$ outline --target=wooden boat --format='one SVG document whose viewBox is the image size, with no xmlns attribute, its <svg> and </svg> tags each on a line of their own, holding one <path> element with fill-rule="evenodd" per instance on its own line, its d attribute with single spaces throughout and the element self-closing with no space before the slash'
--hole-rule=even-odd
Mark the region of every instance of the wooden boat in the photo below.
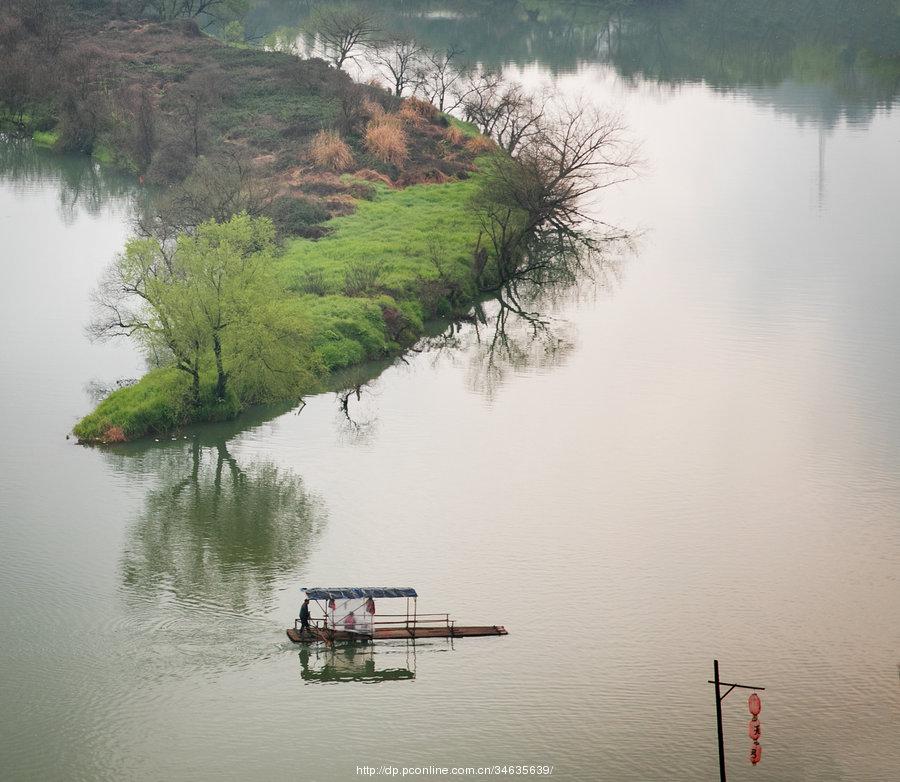
<svg viewBox="0 0 900 782">
<path fill-rule="evenodd" d="M 410 587 L 312 587 L 300 590 L 321 610 L 321 616 L 315 617 L 311 615 L 308 629 L 301 630 L 300 619 L 295 619 L 294 627 L 286 629 L 287 637 L 294 643 L 323 643 L 329 646 L 341 642 L 370 642 L 376 640 L 396 640 L 426 638 L 452 638 L 508 635 L 506 627 L 496 625 L 476 626 L 459 626 L 446 614 L 417 614 L 417 591 Z M 404 598 L 406 602 L 405 614 L 390 614 L 376 613 L 376 600 Z"/>
</svg>

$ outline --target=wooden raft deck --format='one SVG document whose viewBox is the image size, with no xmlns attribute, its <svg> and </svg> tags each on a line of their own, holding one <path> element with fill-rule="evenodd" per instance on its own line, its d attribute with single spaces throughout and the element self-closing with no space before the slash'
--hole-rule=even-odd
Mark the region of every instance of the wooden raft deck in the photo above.
<svg viewBox="0 0 900 782">
<path fill-rule="evenodd" d="M 451 638 L 507 635 L 508 631 L 502 626 L 456 626 L 421 627 L 417 629 L 400 627 L 394 628 L 376 628 L 371 640 L 398 640 L 424 638 Z M 294 628 L 288 628 L 286 632 L 290 640 L 295 643 L 303 643 L 339 641 L 354 641 L 369 640 L 369 636 L 341 631 L 336 631 L 328 633 L 316 628 L 311 633 L 301 636 L 300 632 Z"/>
</svg>

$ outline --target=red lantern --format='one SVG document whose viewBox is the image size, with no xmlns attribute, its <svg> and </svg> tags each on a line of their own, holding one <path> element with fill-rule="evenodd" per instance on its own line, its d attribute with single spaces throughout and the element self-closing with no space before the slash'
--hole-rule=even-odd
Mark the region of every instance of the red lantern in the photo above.
<svg viewBox="0 0 900 782">
<path fill-rule="evenodd" d="M 752 740 L 757 741 L 761 736 L 761 724 L 758 718 L 754 717 L 749 721 L 748 728 L 748 735 Z"/>
<path fill-rule="evenodd" d="M 752 693 L 749 697 L 748 701 L 749 711 L 754 717 L 758 716 L 761 711 L 761 701 L 759 697 L 756 693 Z"/>
<path fill-rule="evenodd" d="M 762 748 L 760 744 L 754 743 L 751 748 L 750 753 L 750 761 L 754 766 L 760 762 L 762 753 Z"/>
</svg>

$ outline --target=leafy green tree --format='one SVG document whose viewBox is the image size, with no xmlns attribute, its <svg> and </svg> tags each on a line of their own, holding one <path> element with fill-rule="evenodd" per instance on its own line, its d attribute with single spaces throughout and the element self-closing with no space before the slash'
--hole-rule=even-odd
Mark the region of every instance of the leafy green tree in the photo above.
<svg viewBox="0 0 900 782">
<path fill-rule="evenodd" d="M 310 366 L 305 315 L 287 300 L 273 273 L 272 263 L 275 251 L 274 228 L 270 220 L 241 214 L 219 224 L 212 220 L 167 244 L 148 238 L 133 238 L 108 270 L 95 295 L 96 316 L 88 331 L 98 340 L 124 335 L 138 339 L 157 363 L 170 363 L 190 376 L 193 404 L 200 405 L 201 375 L 206 368 L 215 369 L 214 398 L 224 399 L 233 380 L 239 386 L 242 402 L 287 397 L 315 375 Z"/>
</svg>

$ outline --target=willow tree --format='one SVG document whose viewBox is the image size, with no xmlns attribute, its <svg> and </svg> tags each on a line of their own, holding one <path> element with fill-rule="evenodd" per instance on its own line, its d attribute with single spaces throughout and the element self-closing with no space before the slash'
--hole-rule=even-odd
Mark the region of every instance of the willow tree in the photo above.
<svg viewBox="0 0 900 782">
<path fill-rule="evenodd" d="M 140 341 L 156 363 L 169 363 L 190 376 L 191 400 L 197 406 L 201 398 L 201 374 L 208 368 L 215 371 L 214 398 L 224 400 L 236 375 L 243 389 L 242 401 L 259 401 L 266 398 L 284 398 L 296 392 L 306 373 L 307 331 L 302 313 L 292 310 L 273 273 L 274 229 L 270 220 L 240 214 L 223 223 L 203 222 L 192 234 L 182 234 L 172 246 L 147 238 L 132 239 L 108 270 L 95 294 L 96 315 L 88 330 L 97 340 L 127 335 Z"/>
</svg>

